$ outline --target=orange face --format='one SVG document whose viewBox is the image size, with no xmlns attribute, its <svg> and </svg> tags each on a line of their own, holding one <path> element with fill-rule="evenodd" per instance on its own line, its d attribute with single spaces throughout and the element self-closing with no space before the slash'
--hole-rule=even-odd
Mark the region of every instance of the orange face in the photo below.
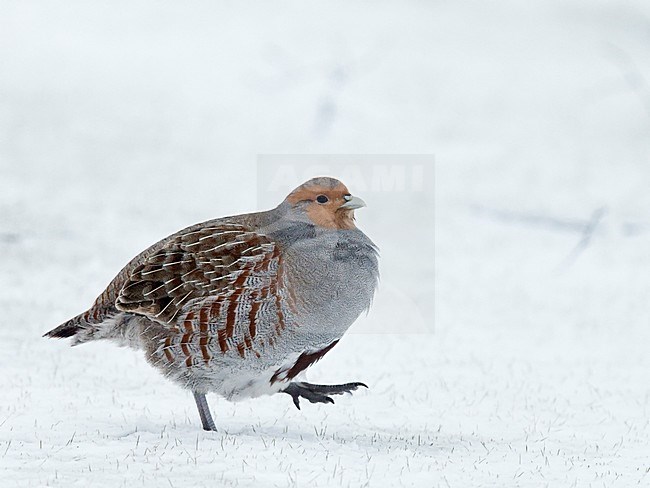
<svg viewBox="0 0 650 488">
<path fill-rule="evenodd" d="M 337 180 L 330 178 L 314 178 L 297 188 L 286 199 L 292 205 L 304 205 L 309 218 L 315 225 L 331 229 L 354 229 L 354 209 L 364 205 L 360 199 L 352 197 L 345 185 Z"/>
</svg>

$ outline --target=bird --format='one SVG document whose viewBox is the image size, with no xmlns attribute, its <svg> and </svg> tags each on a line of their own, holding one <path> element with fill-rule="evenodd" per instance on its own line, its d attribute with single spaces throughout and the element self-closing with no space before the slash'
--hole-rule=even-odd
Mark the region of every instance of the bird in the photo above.
<svg viewBox="0 0 650 488">
<path fill-rule="evenodd" d="M 361 314 L 370 308 L 379 280 L 379 249 L 355 224 L 355 210 L 367 206 L 362 199 L 352 195 L 341 181 L 330 177 L 315 177 L 295 188 L 278 206 L 270 210 L 220 218 L 192 225 L 157 242 L 131 260 L 114 278 L 89 309 L 43 335 L 50 338 L 72 338 L 72 346 L 97 340 L 109 340 L 144 352 L 147 361 L 169 379 L 193 393 L 203 430 L 217 431 L 206 397 L 210 392 L 231 401 L 281 393 L 289 394 L 299 410 L 301 398 L 313 403 L 334 403 L 332 396 L 351 392 L 368 385 L 362 382 L 328 385 L 308 383 L 304 378 L 306 370 L 332 349 Z"/>
</svg>

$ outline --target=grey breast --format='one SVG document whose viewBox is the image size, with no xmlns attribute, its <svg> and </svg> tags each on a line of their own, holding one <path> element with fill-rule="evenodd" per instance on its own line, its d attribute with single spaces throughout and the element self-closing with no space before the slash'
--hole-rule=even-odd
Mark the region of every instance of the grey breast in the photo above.
<svg viewBox="0 0 650 488">
<path fill-rule="evenodd" d="M 318 228 L 310 224 L 297 222 L 271 233 L 271 237 L 282 244 L 287 275 L 312 325 L 331 328 L 339 331 L 341 335 L 362 312 L 370 306 L 378 278 L 378 266 L 377 249 L 370 239 L 358 229 L 346 230 L 337 230 Z"/>
</svg>

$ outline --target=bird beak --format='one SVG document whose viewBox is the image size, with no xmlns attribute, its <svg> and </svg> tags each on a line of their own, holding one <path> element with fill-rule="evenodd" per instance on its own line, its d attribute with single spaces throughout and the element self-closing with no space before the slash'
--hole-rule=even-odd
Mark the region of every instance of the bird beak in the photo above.
<svg viewBox="0 0 650 488">
<path fill-rule="evenodd" d="M 349 195 L 347 195 L 344 197 L 347 202 L 340 206 L 340 208 L 354 210 L 352 209 L 356 209 L 367 206 L 366 204 L 361 198 Z"/>
</svg>

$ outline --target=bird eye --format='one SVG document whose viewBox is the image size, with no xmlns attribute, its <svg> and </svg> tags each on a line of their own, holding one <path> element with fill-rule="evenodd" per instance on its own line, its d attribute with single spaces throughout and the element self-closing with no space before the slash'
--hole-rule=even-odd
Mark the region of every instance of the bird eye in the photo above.
<svg viewBox="0 0 650 488">
<path fill-rule="evenodd" d="M 321 204 L 327 203 L 329 200 L 327 196 L 323 195 L 319 195 L 318 197 L 317 195 L 316 201 Z"/>
</svg>

